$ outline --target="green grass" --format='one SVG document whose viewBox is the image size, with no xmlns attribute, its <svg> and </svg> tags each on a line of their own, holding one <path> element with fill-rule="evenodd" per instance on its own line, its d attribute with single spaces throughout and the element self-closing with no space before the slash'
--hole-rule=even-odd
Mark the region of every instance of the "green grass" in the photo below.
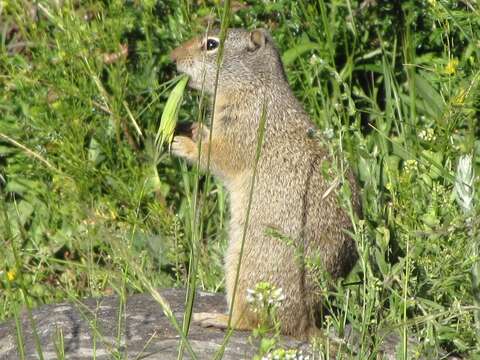
<svg viewBox="0 0 480 360">
<path fill-rule="evenodd" d="M 155 139 L 164 105 L 177 74 L 167 55 L 176 45 L 205 29 L 207 17 L 222 18 L 223 7 L 214 3 L 182 1 L 96 1 L 52 3 L 7 0 L 0 2 L 0 239 L 3 251 L 0 257 L 0 320 L 17 317 L 21 308 L 85 297 L 150 291 L 158 287 L 194 285 L 213 292 L 223 290 L 222 256 L 227 240 L 228 199 L 222 186 L 156 148 Z M 472 1 L 376 1 L 338 1 L 298 2 L 253 0 L 230 16 L 230 26 L 269 28 L 282 53 L 291 86 L 319 128 L 341 166 L 353 167 L 362 189 L 363 218 L 355 222 L 355 237 L 361 257 L 350 277 L 332 289 L 327 305 L 337 309 L 325 322 L 340 330 L 348 321 L 364 336 L 358 359 L 373 357 L 385 331 L 418 337 L 432 357 L 440 348 L 473 357 L 480 356 L 480 343 L 474 314 L 480 303 L 475 301 L 472 274 L 480 247 L 478 175 L 474 181 L 473 208 L 466 213 L 456 201 L 454 187 L 459 157 L 471 153 L 476 175 L 480 169 L 480 6 Z M 205 116 L 205 102 L 198 93 L 187 91 L 179 115 L 181 121 L 190 122 Z M 405 340 L 399 358 L 410 358 Z M 348 187 L 341 193 L 348 209 Z"/>
</svg>

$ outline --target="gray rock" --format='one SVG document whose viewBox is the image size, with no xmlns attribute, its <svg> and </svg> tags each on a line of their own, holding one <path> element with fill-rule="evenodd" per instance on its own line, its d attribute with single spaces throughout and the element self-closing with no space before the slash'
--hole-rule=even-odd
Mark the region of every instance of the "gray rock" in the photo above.
<svg viewBox="0 0 480 360">
<path fill-rule="evenodd" d="M 88 299 L 80 302 L 46 305 L 32 311 L 32 320 L 25 310 L 20 319 L 23 346 L 19 347 L 17 343 L 17 329 L 13 319 L 0 325 L 0 360 L 20 359 L 19 349 L 23 349 L 25 359 L 40 359 L 40 350 L 44 360 L 64 358 L 69 359 L 152 359 L 164 360 L 177 359 L 180 337 L 163 312 L 159 304 L 149 294 L 138 294 L 127 297 L 126 303 L 122 305 L 119 296 L 111 296 L 98 299 Z M 188 336 L 189 342 L 198 359 L 212 359 L 224 340 L 225 332 L 217 329 L 202 328 L 193 322 Z M 258 343 L 249 339 L 251 332 L 236 331 L 230 338 L 223 357 L 224 360 L 251 359 L 256 352 Z M 220 294 L 197 293 L 194 312 L 223 312 L 227 310 L 224 296 Z M 167 289 L 161 291 L 161 295 L 168 301 L 178 322 L 182 323 L 185 298 L 185 290 Z M 402 338 L 395 334 L 388 334 L 380 346 L 382 358 L 394 360 Z M 354 354 L 363 339 L 351 327 L 347 325 L 343 340 Z M 309 353 L 309 345 L 293 339 L 283 338 L 281 346 L 300 349 L 305 354 Z M 413 340 L 409 340 L 409 352 L 415 353 L 421 346 Z M 423 356 L 428 359 L 441 357 L 445 359 L 444 354 L 437 356 Z M 184 359 L 192 359 L 191 355 L 185 350 Z M 36 337 L 40 345 L 36 345 Z M 418 356 L 408 358 L 423 358 Z"/>
<path fill-rule="evenodd" d="M 62 348 L 66 359 L 150 359 L 168 360 L 177 358 L 180 337 L 163 313 L 159 304 L 149 294 L 138 294 L 127 297 L 125 309 L 119 321 L 120 297 L 112 296 L 96 299 L 88 299 L 78 303 L 64 303 L 44 306 L 32 311 L 33 319 L 44 359 L 58 359 Z M 188 339 L 198 359 L 212 359 L 222 343 L 225 335 L 224 331 L 200 327 L 193 323 L 190 328 Z M 248 339 L 251 333 L 237 331 L 230 337 L 223 359 L 250 359 L 255 353 L 255 347 Z M 0 360 L 19 359 L 15 322 L 12 320 L 0 325 Z M 220 294 L 197 293 L 194 312 L 224 312 L 226 308 L 224 296 Z M 25 311 L 21 316 L 23 346 L 26 359 L 39 359 L 32 323 Z M 185 298 L 185 290 L 168 289 L 161 292 L 162 296 L 168 301 L 180 325 L 182 321 Z M 306 347 L 300 341 L 287 340 L 286 345 L 292 347 Z M 186 350 L 184 359 L 192 359 Z"/>
</svg>

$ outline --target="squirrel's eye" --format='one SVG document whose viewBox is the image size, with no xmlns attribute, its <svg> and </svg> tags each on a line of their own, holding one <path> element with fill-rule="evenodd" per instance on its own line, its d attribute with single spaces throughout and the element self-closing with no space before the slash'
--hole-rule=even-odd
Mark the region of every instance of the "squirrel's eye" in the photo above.
<svg viewBox="0 0 480 360">
<path fill-rule="evenodd" d="M 217 48 L 219 44 L 218 40 L 212 38 L 208 38 L 206 42 L 206 50 L 209 51 L 213 50 Z"/>
</svg>

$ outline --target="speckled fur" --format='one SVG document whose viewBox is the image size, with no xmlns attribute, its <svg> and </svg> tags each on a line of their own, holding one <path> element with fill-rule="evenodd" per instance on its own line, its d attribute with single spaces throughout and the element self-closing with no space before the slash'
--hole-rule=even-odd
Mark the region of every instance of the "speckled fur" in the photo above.
<svg viewBox="0 0 480 360">
<path fill-rule="evenodd" d="M 233 307 L 233 322 L 240 330 L 256 327 L 256 315 L 247 308 L 245 295 L 248 288 L 254 288 L 257 282 L 267 281 L 283 290 L 286 298 L 279 312 L 283 333 L 303 338 L 315 328 L 314 315 L 321 303 L 320 293 L 292 247 L 266 233 L 268 228 L 273 228 L 293 240 L 299 248 L 303 248 L 306 255 L 319 254 L 325 268 L 335 278 L 346 275 L 355 263 L 357 256 L 354 242 L 343 230 L 352 228 L 349 217 L 339 204 L 335 190 L 324 196 L 331 185 L 322 177 L 320 169 L 323 161 L 328 160 L 328 149 L 323 148 L 317 140 L 307 135 L 313 124 L 288 85 L 280 58 L 270 35 L 261 29 L 250 32 L 240 29 L 230 29 L 227 35 L 223 60 L 220 70 L 213 120 L 212 139 L 209 144 L 206 125 L 201 132 L 196 124 L 193 137 L 175 136 L 172 146 L 173 153 L 192 163 L 197 162 L 198 150 L 197 142 L 202 136 L 201 167 L 206 167 L 206 155 L 210 146 L 210 170 L 223 181 L 230 195 L 231 213 L 229 232 L 229 245 L 225 256 L 226 288 L 229 305 Z M 185 43 L 171 53 L 179 71 L 191 75 L 190 86 L 214 95 L 217 51 L 204 51 L 205 36 L 200 36 Z M 267 104 L 265 135 L 254 190 L 236 298 L 232 305 L 232 295 L 244 228 L 262 105 Z M 359 211 L 359 199 L 355 184 L 351 181 L 354 209 Z M 227 317 L 219 315 L 216 319 L 223 323 Z M 218 37 L 218 32 L 212 32 L 208 36 Z"/>
</svg>

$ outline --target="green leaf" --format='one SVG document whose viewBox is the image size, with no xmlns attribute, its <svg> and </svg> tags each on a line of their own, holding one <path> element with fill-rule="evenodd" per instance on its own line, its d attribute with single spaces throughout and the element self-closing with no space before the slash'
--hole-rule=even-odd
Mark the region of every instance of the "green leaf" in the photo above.
<svg viewBox="0 0 480 360">
<path fill-rule="evenodd" d="M 12 147 L 0 145 L 0 155 L 3 156 L 11 154 L 16 152 L 18 150 Z"/>
<path fill-rule="evenodd" d="M 424 100 L 426 108 L 425 110 L 434 118 L 440 117 L 443 113 L 444 109 L 444 105 L 442 97 L 438 93 L 435 89 L 428 81 L 428 80 L 419 74 L 416 74 L 414 78 L 415 86 L 419 96 Z"/>
<path fill-rule="evenodd" d="M 100 144 L 93 136 L 90 141 L 88 152 L 88 159 L 97 165 L 104 160 L 105 156 L 104 157 L 103 152 Z"/>
<path fill-rule="evenodd" d="M 298 57 L 307 52 L 311 50 L 318 49 L 320 49 L 320 45 L 316 43 L 306 40 L 295 46 L 296 47 L 291 48 L 285 52 L 284 53 L 282 57 L 282 61 L 285 66 L 287 66 L 293 63 Z"/>
<path fill-rule="evenodd" d="M 182 75 L 179 82 L 176 85 L 170 94 L 165 105 L 161 118 L 159 129 L 158 129 L 155 141 L 157 146 L 161 147 L 166 142 L 170 143 L 173 138 L 174 132 L 178 118 L 178 114 L 183 97 L 184 91 L 189 79 L 187 75 Z"/>
</svg>

